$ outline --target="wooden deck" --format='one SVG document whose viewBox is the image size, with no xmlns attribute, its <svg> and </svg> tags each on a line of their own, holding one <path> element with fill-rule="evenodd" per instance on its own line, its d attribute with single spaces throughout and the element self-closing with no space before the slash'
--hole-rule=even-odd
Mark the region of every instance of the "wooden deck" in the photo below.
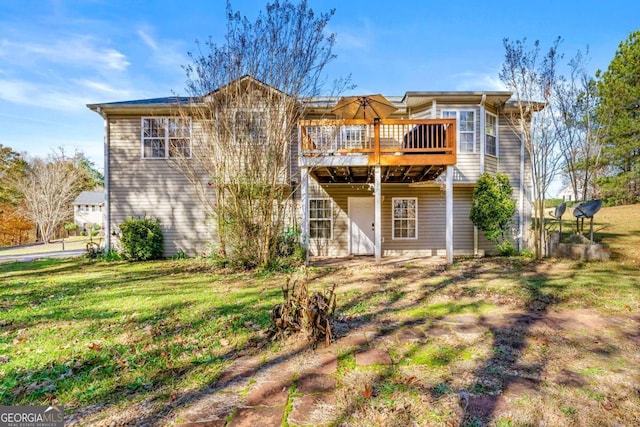
<svg viewBox="0 0 640 427">
<path fill-rule="evenodd" d="M 448 166 L 456 164 L 456 119 L 409 119 L 379 120 L 308 120 L 299 122 L 299 141 L 300 165 L 312 168 L 314 177 L 320 182 L 372 182 L 372 167 L 382 166 L 383 182 L 418 182 L 432 180 L 438 177 Z"/>
</svg>

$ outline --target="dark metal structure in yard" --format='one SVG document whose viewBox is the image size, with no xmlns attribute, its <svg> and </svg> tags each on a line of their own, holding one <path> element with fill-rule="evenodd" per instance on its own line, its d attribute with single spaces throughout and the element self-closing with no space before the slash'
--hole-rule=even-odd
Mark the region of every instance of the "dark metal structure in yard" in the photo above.
<svg viewBox="0 0 640 427">
<path fill-rule="evenodd" d="M 577 233 L 582 233 L 584 228 L 584 219 L 589 217 L 590 221 L 590 241 L 593 245 L 593 218 L 596 213 L 601 209 L 602 205 L 602 200 L 597 199 L 581 203 L 575 206 L 573 213 L 576 218 Z"/>
<path fill-rule="evenodd" d="M 559 229 L 560 237 L 561 239 L 562 233 L 562 217 L 566 210 L 566 204 L 567 203 L 563 202 L 556 207 L 554 212 L 549 214 L 558 220 L 559 224 Z"/>
</svg>

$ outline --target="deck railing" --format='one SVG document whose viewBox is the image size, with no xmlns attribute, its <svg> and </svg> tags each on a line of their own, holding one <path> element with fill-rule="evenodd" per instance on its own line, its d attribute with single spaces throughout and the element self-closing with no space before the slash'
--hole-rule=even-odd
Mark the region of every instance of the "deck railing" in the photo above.
<svg viewBox="0 0 640 427">
<path fill-rule="evenodd" d="M 456 124 L 455 119 L 409 119 L 379 120 L 355 120 L 309 120 L 300 122 L 300 148 L 303 156 L 324 156 L 353 154 L 374 155 L 378 158 L 382 155 L 411 154 L 426 154 L 431 155 L 444 154 L 451 155 L 456 153 Z"/>
</svg>

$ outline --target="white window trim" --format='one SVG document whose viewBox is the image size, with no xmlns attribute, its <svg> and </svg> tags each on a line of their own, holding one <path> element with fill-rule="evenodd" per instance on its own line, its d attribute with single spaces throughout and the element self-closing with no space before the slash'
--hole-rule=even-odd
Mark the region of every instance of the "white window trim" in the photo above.
<svg viewBox="0 0 640 427">
<path fill-rule="evenodd" d="M 418 224 L 418 197 L 393 197 L 391 206 L 392 212 L 391 218 L 392 220 L 392 240 L 417 240 L 419 231 Z M 396 219 L 395 214 L 395 200 L 415 200 L 415 237 L 396 237 L 395 228 L 395 223 Z"/>
<path fill-rule="evenodd" d="M 461 109 L 451 108 L 449 109 L 445 108 L 441 110 L 441 118 L 444 118 L 444 112 L 454 112 L 456 120 L 456 130 L 457 150 L 458 154 L 470 154 L 478 152 L 478 144 L 476 118 L 475 116 L 479 113 L 474 109 Z M 461 124 L 460 115 L 461 112 L 471 112 L 474 114 L 473 125 L 473 151 L 461 151 L 461 137 L 460 122 Z M 465 131 L 465 133 L 470 133 L 470 131 Z"/>
<path fill-rule="evenodd" d="M 333 208 L 333 200 L 330 198 L 309 198 L 309 212 L 308 216 L 309 226 L 308 234 L 309 232 L 309 238 L 318 241 L 324 241 L 333 240 L 334 235 L 333 233 L 334 229 Z M 330 227 L 330 237 L 325 237 L 321 238 L 317 237 L 311 237 L 311 229 L 310 225 L 312 221 L 329 221 Z M 311 217 L 311 202 L 314 201 L 320 201 L 320 200 L 329 202 L 329 210 L 330 214 L 329 218 L 317 218 Z"/>
<path fill-rule="evenodd" d="M 141 126 L 140 133 L 141 137 L 140 141 L 141 153 L 141 159 L 148 160 L 165 160 L 173 158 L 169 156 L 169 143 L 170 139 L 168 129 L 168 119 L 183 119 L 179 116 L 146 116 L 141 118 L 140 122 Z M 165 155 L 162 157 L 145 157 L 145 150 L 144 121 L 153 119 L 155 120 L 159 119 L 163 119 L 166 131 L 164 137 L 165 147 L 164 145 Z M 191 158 L 193 153 L 192 142 L 192 119 L 190 116 L 188 125 L 189 131 L 189 156 L 184 158 Z M 159 138 L 153 138 L 149 137 L 148 139 L 161 139 Z"/>
<path fill-rule="evenodd" d="M 249 115 L 252 123 L 258 122 L 257 123 L 262 126 L 261 131 L 263 134 L 263 142 L 257 139 L 250 145 L 257 146 L 264 146 L 269 144 L 269 130 L 266 126 L 270 119 L 269 111 L 255 108 L 242 109 L 238 108 L 233 110 L 233 119 L 236 124 L 233 129 L 234 134 L 233 135 L 234 140 L 238 143 L 238 133 L 237 123 L 240 122 L 237 117 L 240 113 Z M 254 116 L 258 116 L 258 120 L 255 120 Z"/>
<path fill-rule="evenodd" d="M 491 116 L 495 118 L 495 142 L 496 154 L 489 154 L 486 149 L 486 129 L 484 130 L 485 134 L 485 155 L 493 156 L 494 157 L 498 158 L 499 156 L 499 150 L 498 123 L 498 117 L 497 115 L 487 111 L 485 113 L 486 116 Z"/>
</svg>

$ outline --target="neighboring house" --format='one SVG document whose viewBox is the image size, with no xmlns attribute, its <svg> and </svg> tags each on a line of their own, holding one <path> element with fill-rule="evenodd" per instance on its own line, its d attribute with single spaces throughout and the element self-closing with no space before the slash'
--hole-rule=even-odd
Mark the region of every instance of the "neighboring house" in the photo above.
<svg viewBox="0 0 640 427">
<path fill-rule="evenodd" d="M 571 182 L 564 187 L 562 189 L 558 194 L 557 198 L 561 199 L 564 201 L 581 201 L 582 195 L 582 191 L 583 193 L 582 187 L 578 187 L 577 190 L 578 194 L 575 196 Z M 587 199 L 590 199 L 593 192 L 589 186 L 588 188 L 587 195 Z"/>
<path fill-rule="evenodd" d="M 82 191 L 73 202 L 74 210 L 74 221 L 79 227 L 79 231 L 90 231 L 96 223 L 103 229 L 105 225 L 105 191 Z"/>
<path fill-rule="evenodd" d="M 336 120 L 332 111 L 339 99 L 314 99 L 305 119 L 300 122 L 298 136 L 291 141 L 291 184 L 304 239 L 312 256 L 375 255 L 376 260 L 391 255 L 445 256 L 450 261 L 454 255 L 474 255 L 493 250 L 493 246 L 474 227 L 469 218 L 473 189 L 482 172 L 507 174 L 514 189 L 516 209 L 511 237 L 517 248 L 527 248 L 531 215 L 529 160 L 518 136 L 510 127 L 504 113 L 513 107 L 509 102 L 511 91 L 485 91 L 481 92 L 407 92 L 402 96 L 386 97 L 398 109 L 387 118 L 380 120 Z M 150 140 L 148 127 L 154 122 L 168 128 L 185 125 L 175 114 L 175 104 L 186 99 L 161 98 L 155 99 L 87 105 L 105 119 L 106 238 L 117 234 L 118 226 L 127 216 L 148 214 L 160 219 L 165 236 L 165 255 L 169 256 L 180 251 L 193 254 L 207 250 L 212 230 L 189 182 L 171 163 L 168 140 Z M 188 134 L 182 141 L 187 151 L 195 140 Z"/>
<path fill-rule="evenodd" d="M 576 197 L 574 193 L 572 185 L 570 183 L 561 189 L 561 190 L 558 194 L 557 198 L 561 199 L 564 201 L 575 201 Z"/>
</svg>

